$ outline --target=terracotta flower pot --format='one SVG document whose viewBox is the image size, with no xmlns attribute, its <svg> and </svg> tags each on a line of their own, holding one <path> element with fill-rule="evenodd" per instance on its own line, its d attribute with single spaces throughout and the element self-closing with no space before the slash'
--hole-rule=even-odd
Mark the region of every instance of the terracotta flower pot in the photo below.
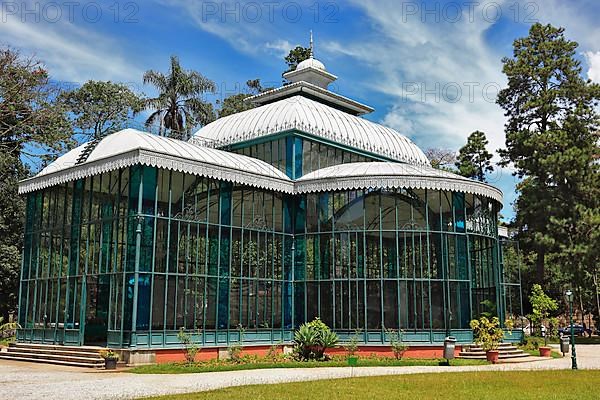
<svg viewBox="0 0 600 400">
<path fill-rule="evenodd" d="M 543 357 L 551 357 L 551 347 L 549 347 L 541 346 L 540 348 L 539 346 L 540 356 Z"/>
<path fill-rule="evenodd" d="M 486 352 L 486 357 L 487 361 L 492 363 L 495 364 L 498 362 L 499 358 L 499 351 L 497 350 L 490 350 Z"/>
</svg>

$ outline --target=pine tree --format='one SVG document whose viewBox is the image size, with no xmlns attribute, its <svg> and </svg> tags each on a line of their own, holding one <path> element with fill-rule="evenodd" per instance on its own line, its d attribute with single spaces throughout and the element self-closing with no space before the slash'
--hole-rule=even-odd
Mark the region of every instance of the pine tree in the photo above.
<svg viewBox="0 0 600 400">
<path fill-rule="evenodd" d="M 508 79 L 508 87 L 500 91 L 497 102 L 503 108 L 508 119 L 506 126 L 506 149 L 501 150 L 504 165 L 512 164 L 521 181 L 516 188 L 521 194 L 515 204 L 516 212 L 515 224 L 524 250 L 535 256 L 536 280 L 541 283 L 548 279 L 548 266 L 557 269 L 556 277 L 567 272 L 572 281 L 583 275 L 582 271 L 599 261 L 591 252 L 590 243 L 582 227 L 583 221 L 597 221 L 589 214 L 598 215 L 598 154 L 597 115 L 594 108 L 600 95 L 600 87 L 582 78 L 580 64 L 575 57 L 578 44 L 565 38 L 564 29 L 538 23 L 532 26 L 527 37 L 515 40 L 513 58 L 503 58 L 503 71 Z M 585 256 L 568 259 L 568 255 L 587 253 Z M 558 289 L 558 282 L 548 282 L 554 284 Z"/>
<path fill-rule="evenodd" d="M 468 137 L 466 145 L 461 148 L 457 159 L 456 166 L 460 175 L 473 179 L 476 179 L 482 182 L 486 182 L 486 173 L 490 173 L 493 171 L 493 167 L 490 162 L 492 155 L 487 150 L 488 141 L 484 132 L 479 131 L 475 131 Z"/>
</svg>

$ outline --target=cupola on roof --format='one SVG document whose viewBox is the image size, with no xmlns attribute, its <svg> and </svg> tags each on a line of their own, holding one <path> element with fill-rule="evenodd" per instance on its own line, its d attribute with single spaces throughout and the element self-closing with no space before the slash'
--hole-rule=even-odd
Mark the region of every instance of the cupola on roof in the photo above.
<svg viewBox="0 0 600 400">
<path fill-rule="evenodd" d="M 310 83 L 326 90 L 330 84 L 338 78 L 327 71 L 324 64 L 320 61 L 314 58 L 314 44 L 311 30 L 310 39 L 310 54 L 309 58 L 299 63 L 293 71 L 288 72 L 283 75 L 285 79 L 292 83 L 302 82 L 301 81 Z"/>
<path fill-rule="evenodd" d="M 429 161 L 422 151 L 409 139 L 395 130 L 359 117 L 374 110 L 370 107 L 328 90 L 327 84 L 338 78 L 328 72 L 322 62 L 314 58 L 314 47 L 311 33 L 311 47 L 310 58 L 301 62 L 294 71 L 283 74 L 291 83 L 259 94 L 248 99 L 259 107 L 218 119 L 197 131 L 191 140 L 203 145 L 222 147 L 288 131 L 295 130 L 400 162 L 417 165 L 429 165 Z"/>
</svg>

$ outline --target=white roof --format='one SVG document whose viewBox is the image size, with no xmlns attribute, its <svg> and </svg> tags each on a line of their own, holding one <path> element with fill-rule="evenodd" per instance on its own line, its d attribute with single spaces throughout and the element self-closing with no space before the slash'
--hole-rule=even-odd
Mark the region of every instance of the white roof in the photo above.
<svg viewBox="0 0 600 400">
<path fill-rule="evenodd" d="M 297 95 L 249 110 L 221 118 L 203 127 L 194 134 L 193 140 L 214 142 L 217 147 L 242 142 L 288 130 L 297 130 L 353 148 L 369 152 L 398 161 L 416 165 L 429 165 L 429 161 L 422 151 L 410 140 L 395 130 L 336 109 L 305 97 Z"/>
<path fill-rule="evenodd" d="M 95 146 L 85 161 L 77 164 L 79 158 L 88 144 L 83 144 L 60 157 L 35 176 L 22 182 L 19 189 L 23 193 L 132 165 L 140 164 L 181 171 L 193 174 L 286 192 L 293 192 L 292 181 L 282 172 L 261 160 L 237 154 L 199 146 L 192 143 L 159 136 L 132 129 L 126 129 L 105 137 Z"/>
<path fill-rule="evenodd" d="M 428 189 L 452 191 L 470 193 L 486 196 L 502 203 L 502 193 L 499 189 L 481 182 L 472 180 L 452 173 L 427 166 L 421 166 L 389 162 L 362 162 L 342 164 L 317 170 L 307 174 L 295 181 L 295 193 L 303 193 L 325 191 L 346 190 L 376 188 L 399 188 Z"/>
</svg>

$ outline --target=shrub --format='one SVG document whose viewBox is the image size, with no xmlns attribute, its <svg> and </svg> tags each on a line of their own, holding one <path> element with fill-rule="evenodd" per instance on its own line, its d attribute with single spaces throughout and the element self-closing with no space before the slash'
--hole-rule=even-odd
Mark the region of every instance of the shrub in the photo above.
<svg viewBox="0 0 600 400">
<path fill-rule="evenodd" d="M 301 325 L 299 329 L 295 333 L 294 337 L 295 347 L 295 351 L 298 357 L 303 360 L 325 360 L 325 355 L 324 354 L 327 349 L 335 347 L 339 340 L 337 335 L 324 323 L 318 318 L 318 317 L 312 321 Z"/>
<path fill-rule="evenodd" d="M 360 329 L 356 329 L 353 335 L 351 336 L 346 344 L 344 344 L 344 347 L 348 354 L 348 355 L 353 356 L 357 352 L 359 348 L 359 344 L 361 341 L 361 336 L 362 330 Z"/>
<path fill-rule="evenodd" d="M 389 338 L 390 343 L 394 356 L 398 360 L 400 360 L 405 352 L 409 348 L 403 341 L 403 337 L 404 331 L 400 330 L 397 331 L 392 329 L 386 329 L 386 332 Z"/>
<path fill-rule="evenodd" d="M 108 360 L 119 360 L 119 356 L 117 353 L 110 349 L 106 349 L 101 351 L 100 350 L 100 355 L 103 359 Z"/>
<path fill-rule="evenodd" d="M 196 355 L 200 351 L 201 347 L 196 343 L 193 340 L 190 334 L 189 335 L 182 326 L 179 331 L 177 336 L 179 341 L 180 341 L 184 348 L 185 359 L 189 363 L 195 362 Z"/>
<path fill-rule="evenodd" d="M 238 327 L 239 338 L 238 342 L 231 344 L 228 348 L 228 353 L 230 360 L 234 361 L 234 362 L 238 363 L 242 361 L 242 345 L 244 338 L 245 330 L 241 324 Z"/>
<path fill-rule="evenodd" d="M 474 340 L 476 344 L 481 345 L 484 351 L 488 351 L 497 349 L 499 344 L 504 337 L 504 333 L 500 325 L 498 317 L 494 317 L 490 319 L 482 315 L 479 320 L 475 319 L 470 322 L 470 326 L 473 331 Z"/>
<path fill-rule="evenodd" d="M 550 313 L 555 311 L 559 308 L 557 302 L 544 293 L 542 287 L 538 284 L 534 284 L 532 287 L 529 299 L 532 306 L 532 313 L 528 317 L 534 329 L 534 335 L 538 336 L 542 336 L 541 325 L 550 315 Z M 545 344 L 547 347 L 547 340 L 549 335 L 544 335 Z"/>
</svg>

